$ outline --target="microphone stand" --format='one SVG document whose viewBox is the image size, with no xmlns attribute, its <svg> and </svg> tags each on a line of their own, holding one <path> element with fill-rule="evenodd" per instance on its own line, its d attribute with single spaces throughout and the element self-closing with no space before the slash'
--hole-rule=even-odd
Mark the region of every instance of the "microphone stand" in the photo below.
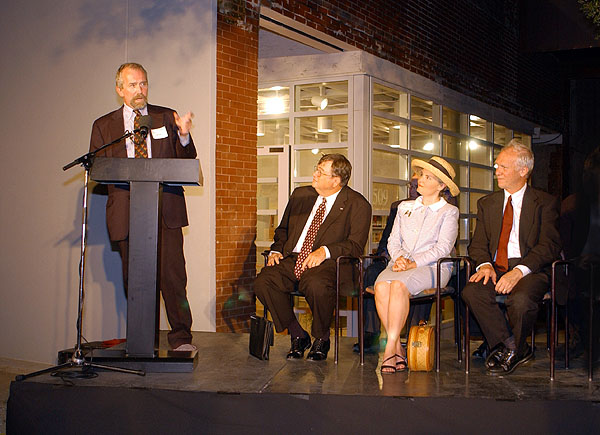
<svg viewBox="0 0 600 435">
<path fill-rule="evenodd" d="M 86 361 L 82 349 L 82 324 L 84 293 L 85 256 L 86 250 L 87 228 L 87 207 L 89 175 L 95 155 L 100 151 L 127 138 L 134 134 L 136 130 L 132 132 L 126 131 L 125 134 L 117 139 L 81 156 L 62 168 L 65 171 L 76 165 L 81 164 L 85 170 L 84 177 L 84 183 L 82 207 L 82 215 L 81 252 L 79 268 L 79 284 L 78 305 L 77 328 L 76 347 L 70 360 L 64 363 L 45 369 L 27 374 L 16 375 L 15 381 L 20 381 L 43 374 L 69 368 L 78 367 L 82 368 L 82 373 L 94 368 L 145 376 L 145 371 L 141 370 L 136 370 L 100 364 Z M 139 130 L 145 138 L 148 132 L 148 128 L 140 128 Z"/>
</svg>

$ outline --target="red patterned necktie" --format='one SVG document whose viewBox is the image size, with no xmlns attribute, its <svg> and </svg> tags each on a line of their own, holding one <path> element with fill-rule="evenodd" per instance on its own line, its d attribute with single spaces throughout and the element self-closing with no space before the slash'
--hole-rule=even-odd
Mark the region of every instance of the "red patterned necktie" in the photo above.
<svg viewBox="0 0 600 435">
<path fill-rule="evenodd" d="M 312 249 L 316 236 L 324 217 L 326 209 L 326 201 L 324 197 L 322 202 L 317 209 L 302 245 L 301 251 L 298 256 L 295 264 L 294 271 L 295 276 L 299 279 L 303 272 L 302 264 L 307 257 L 312 251 Z"/>
<path fill-rule="evenodd" d="M 141 114 L 138 110 L 134 110 L 135 115 L 134 124 L 134 129 L 139 131 L 134 133 L 133 138 L 134 147 L 135 151 L 135 158 L 148 158 L 148 152 L 146 144 L 146 140 L 139 130 L 140 126 L 140 122 Z"/>
<path fill-rule="evenodd" d="M 502 226 L 495 262 L 497 269 L 501 272 L 506 272 L 508 269 L 508 242 L 513 223 L 513 215 L 512 196 L 509 196 L 503 215 Z"/>
</svg>

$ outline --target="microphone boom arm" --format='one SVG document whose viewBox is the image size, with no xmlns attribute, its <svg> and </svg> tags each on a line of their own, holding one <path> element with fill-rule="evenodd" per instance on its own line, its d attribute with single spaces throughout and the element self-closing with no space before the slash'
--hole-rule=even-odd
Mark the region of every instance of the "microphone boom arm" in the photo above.
<svg viewBox="0 0 600 435">
<path fill-rule="evenodd" d="M 120 137 L 109 143 L 103 145 L 97 149 L 89 152 L 79 157 L 67 165 L 63 166 L 63 171 L 65 171 L 76 165 L 81 164 L 85 169 L 89 169 L 91 167 L 94 158 L 96 154 L 104 149 L 125 139 L 131 136 L 135 133 L 135 129 L 133 132 L 126 131 L 124 135 Z M 143 128 L 139 129 L 143 135 Z M 148 134 L 146 130 L 146 134 L 144 137 Z"/>
</svg>

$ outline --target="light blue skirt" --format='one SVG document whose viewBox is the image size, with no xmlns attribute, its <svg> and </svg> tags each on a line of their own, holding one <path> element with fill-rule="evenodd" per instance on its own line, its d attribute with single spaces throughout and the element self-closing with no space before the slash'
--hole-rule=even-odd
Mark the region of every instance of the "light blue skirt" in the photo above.
<svg viewBox="0 0 600 435">
<path fill-rule="evenodd" d="M 400 281 L 404 283 L 411 295 L 415 295 L 425 290 L 436 287 L 436 265 L 430 266 L 423 266 L 408 270 L 399 272 L 392 271 L 393 262 L 390 262 L 384 271 L 381 272 L 377 278 L 375 284 L 385 281 L 389 283 L 393 281 Z M 450 279 L 452 272 L 452 265 L 447 265 L 441 266 L 441 287 L 445 287 Z"/>
</svg>

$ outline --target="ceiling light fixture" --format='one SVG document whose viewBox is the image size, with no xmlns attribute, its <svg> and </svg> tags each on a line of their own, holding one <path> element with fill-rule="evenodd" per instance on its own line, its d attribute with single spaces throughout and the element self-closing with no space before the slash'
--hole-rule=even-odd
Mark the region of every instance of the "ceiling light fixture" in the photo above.
<svg viewBox="0 0 600 435">
<path fill-rule="evenodd" d="M 321 116 L 317 118 L 318 124 L 318 129 L 317 129 L 319 133 L 330 133 L 333 131 L 332 126 L 332 117 L 326 116 Z"/>
</svg>

